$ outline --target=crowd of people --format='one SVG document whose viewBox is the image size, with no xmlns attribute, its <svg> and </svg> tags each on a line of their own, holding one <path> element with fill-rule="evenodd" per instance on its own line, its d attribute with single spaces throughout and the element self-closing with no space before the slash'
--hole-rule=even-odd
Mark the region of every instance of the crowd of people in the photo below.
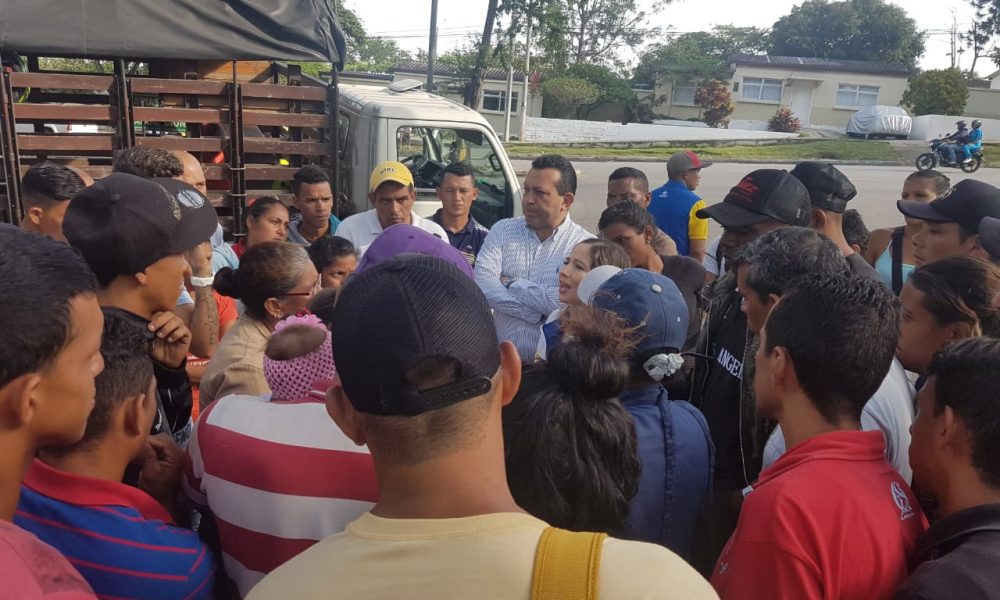
<svg viewBox="0 0 1000 600">
<path fill-rule="evenodd" d="M 596 235 L 572 220 L 578 172 L 562 155 L 539 156 L 525 175 L 521 214 L 485 228 L 469 214 L 478 196 L 475 170 L 461 162 L 446 167 L 437 191 L 442 207 L 428 219 L 415 214 L 414 176 L 401 162 L 382 162 L 370 176 L 369 211 L 338 218 L 328 172 L 306 165 L 291 180 L 292 201 L 259 197 L 245 211 L 245 235 L 227 244 L 197 157 L 139 146 L 117 155 L 111 174 L 93 182 L 81 171 L 49 162 L 25 173 L 22 227 L 0 226 L 0 453 L 0 598 L 786 598 L 867 599 L 995 598 L 1000 585 L 1000 189 L 970 178 L 954 184 L 934 170 L 901 181 L 900 227 L 872 231 L 849 205 L 859 191 L 837 167 L 819 161 L 747 173 L 720 202 L 708 203 L 695 193 L 709 162 L 686 150 L 669 158 L 666 184 L 651 191 L 648 174 L 626 167 L 612 172 Z M 722 236 L 709 240 L 709 219 L 722 226 Z"/>
</svg>

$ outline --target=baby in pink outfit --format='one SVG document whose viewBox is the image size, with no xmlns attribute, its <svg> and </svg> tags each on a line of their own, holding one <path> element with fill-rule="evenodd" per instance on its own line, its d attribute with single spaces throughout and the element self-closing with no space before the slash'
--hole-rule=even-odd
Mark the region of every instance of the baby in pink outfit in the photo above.
<svg viewBox="0 0 1000 600">
<path fill-rule="evenodd" d="M 272 393 L 272 401 L 289 401 L 305 399 L 313 389 L 326 391 L 336 374 L 332 353 L 332 334 L 315 315 L 309 314 L 304 316 L 292 316 L 278 323 L 267 344 L 264 359 L 264 374 Z"/>
</svg>

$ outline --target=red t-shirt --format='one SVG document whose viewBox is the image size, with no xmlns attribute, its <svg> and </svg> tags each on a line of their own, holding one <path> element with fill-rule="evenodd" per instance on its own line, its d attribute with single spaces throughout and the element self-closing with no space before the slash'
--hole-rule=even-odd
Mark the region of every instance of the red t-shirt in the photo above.
<svg viewBox="0 0 1000 600">
<path fill-rule="evenodd" d="M 0 597 L 27 600 L 43 599 L 50 600 L 94 600 L 95 596 L 86 581 L 58 551 L 41 541 L 34 535 L 7 521 L 0 519 Z"/>
<path fill-rule="evenodd" d="M 743 504 L 737 528 L 722 553 L 710 580 L 723 600 L 767 598 L 797 600 L 821 599 L 870 600 L 889 598 L 904 579 L 919 536 L 926 528 L 926 521 L 909 487 L 884 457 L 884 438 L 881 432 L 839 431 L 817 436 L 797 445 L 769 468 L 764 470 Z"/>
</svg>

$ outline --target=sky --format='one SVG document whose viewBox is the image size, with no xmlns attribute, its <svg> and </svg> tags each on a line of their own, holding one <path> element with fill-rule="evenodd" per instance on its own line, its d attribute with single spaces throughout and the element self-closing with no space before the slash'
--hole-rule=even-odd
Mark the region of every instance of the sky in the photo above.
<svg viewBox="0 0 1000 600">
<path fill-rule="evenodd" d="M 802 0 L 675 0 L 650 19 L 651 24 L 680 33 L 709 30 L 713 25 L 727 25 L 769 27 Z M 405 49 L 414 52 L 419 49 L 427 49 L 431 0 L 351 0 L 341 0 L 358 14 L 370 34 L 394 39 Z M 953 8 L 956 13 L 959 31 L 968 30 L 974 12 L 965 0 L 893 0 L 893 4 L 900 6 L 917 22 L 918 27 L 930 33 L 920 67 L 924 69 L 946 68 L 952 64 L 949 58 Z M 481 36 L 488 0 L 439 0 L 438 15 L 438 53 L 461 46 L 471 36 Z M 983 76 L 993 71 L 996 66 L 981 58 L 977 68 Z M 968 69 L 972 56 L 963 56 L 961 66 Z M 652 0 L 639 0 L 649 6 Z"/>
</svg>

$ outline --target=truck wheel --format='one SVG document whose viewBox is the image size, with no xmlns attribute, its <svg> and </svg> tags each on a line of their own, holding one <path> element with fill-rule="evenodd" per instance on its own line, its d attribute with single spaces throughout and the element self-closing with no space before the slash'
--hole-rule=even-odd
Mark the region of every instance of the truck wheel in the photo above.
<svg viewBox="0 0 1000 600">
<path fill-rule="evenodd" d="M 960 167 L 963 172 L 969 173 L 973 173 L 980 169 L 982 165 L 982 158 L 976 155 L 971 162 L 961 164 Z"/>
<path fill-rule="evenodd" d="M 935 154 L 931 153 L 923 153 L 916 159 L 915 165 L 918 171 L 926 171 L 935 168 L 937 162 Z"/>
</svg>

